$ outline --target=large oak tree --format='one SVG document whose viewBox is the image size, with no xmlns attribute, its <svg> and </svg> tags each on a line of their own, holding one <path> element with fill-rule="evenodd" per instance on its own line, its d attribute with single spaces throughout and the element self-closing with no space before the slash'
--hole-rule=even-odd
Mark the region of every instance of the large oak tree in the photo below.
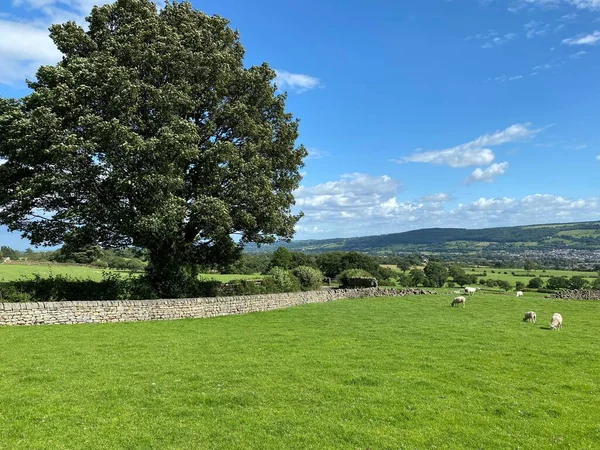
<svg viewBox="0 0 600 450">
<path fill-rule="evenodd" d="M 0 99 L 0 161 L 0 223 L 19 231 L 35 245 L 55 245 L 66 242 L 78 246 L 95 244 L 110 247 L 138 246 L 148 250 L 150 262 L 147 275 L 157 291 L 164 295 L 177 295 L 182 284 L 196 276 L 197 265 L 232 262 L 247 242 L 270 243 L 278 238 L 289 239 L 300 216 L 292 214 L 293 191 L 298 187 L 305 147 L 294 145 L 298 135 L 298 122 L 285 109 L 285 95 L 278 94 L 274 85 L 275 72 L 266 64 L 246 68 L 243 63 L 244 51 L 237 32 L 230 28 L 226 19 L 197 11 L 188 3 L 169 2 L 160 11 L 149 0 L 118 0 L 114 4 L 94 8 L 87 20 L 90 26 L 87 31 L 72 22 L 51 26 L 49 34 L 64 57 L 54 66 L 40 66 L 35 81 L 27 82 L 32 92 L 21 99 Z"/>
</svg>

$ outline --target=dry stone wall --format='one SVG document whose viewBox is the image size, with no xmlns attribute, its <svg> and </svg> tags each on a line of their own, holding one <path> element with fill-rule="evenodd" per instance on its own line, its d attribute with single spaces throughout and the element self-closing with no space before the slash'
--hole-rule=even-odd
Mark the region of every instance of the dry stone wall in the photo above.
<svg viewBox="0 0 600 450">
<path fill-rule="evenodd" d="M 124 322 L 158 320 L 168 320 L 188 318 L 202 318 L 272 310 L 310 303 L 323 303 L 343 299 L 371 297 L 435 294 L 436 293 L 420 289 L 391 289 L 372 288 L 368 289 L 350 289 L 328 290 L 263 295 L 160 300 L 96 301 L 9 303 L 0 303 L 0 325 L 31 325 Z"/>
<path fill-rule="evenodd" d="M 563 290 L 552 294 L 547 297 L 548 298 L 566 299 L 579 300 L 600 300 L 600 290 Z"/>
</svg>

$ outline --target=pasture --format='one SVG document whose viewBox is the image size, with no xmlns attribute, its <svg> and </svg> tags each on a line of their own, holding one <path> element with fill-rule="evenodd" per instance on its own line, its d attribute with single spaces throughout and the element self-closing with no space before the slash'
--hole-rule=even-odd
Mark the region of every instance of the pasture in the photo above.
<svg viewBox="0 0 600 450">
<path fill-rule="evenodd" d="M 22 277 L 31 278 L 36 274 L 44 278 L 53 275 L 67 275 L 74 278 L 87 279 L 98 281 L 102 280 L 102 272 L 105 271 L 121 274 L 126 277 L 131 272 L 124 270 L 102 269 L 90 266 L 59 264 L 18 264 L 12 263 L 10 264 L 0 264 L 0 281 L 13 281 Z M 262 277 L 258 274 L 254 275 L 224 274 L 209 273 L 200 275 L 201 278 L 212 279 L 223 282 L 228 282 L 233 280 L 248 279 L 257 279 Z"/>
<path fill-rule="evenodd" d="M 0 328 L 3 353 L 0 365 L 0 441 L 6 449 L 73 448 L 107 449 L 118 448 L 260 448 L 445 449 L 468 448 L 597 448 L 600 441 L 600 378 L 598 329 L 600 302 L 554 301 L 527 292 L 524 297 L 479 292 L 467 300 L 466 308 L 450 308 L 452 295 L 346 300 L 241 316 L 163 322 Z M 564 316 L 564 329 L 549 332 L 548 321 L 555 311 Z M 537 311 L 538 324 L 523 323 L 524 311 Z"/>
<path fill-rule="evenodd" d="M 516 282 L 521 281 L 527 285 L 530 279 L 537 277 L 542 278 L 545 282 L 551 277 L 565 277 L 570 278 L 573 276 L 580 276 L 591 282 L 599 276 L 596 272 L 588 272 L 569 270 L 558 270 L 548 269 L 544 270 L 538 269 L 527 272 L 521 268 L 502 268 L 502 269 L 486 267 L 466 267 L 465 271 L 467 275 L 477 273 L 487 272 L 487 276 L 477 277 L 487 279 L 504 280 L 509 282 L 514 286 Z M 514 271 L 515 275 L 512 274 Z"/>
</svg>

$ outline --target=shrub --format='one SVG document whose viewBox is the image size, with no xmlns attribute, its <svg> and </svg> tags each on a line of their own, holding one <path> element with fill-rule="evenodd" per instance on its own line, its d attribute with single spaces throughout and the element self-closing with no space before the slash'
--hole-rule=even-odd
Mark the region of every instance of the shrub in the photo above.
<svg viewBox="0 0 600 450">
<path fill-rule="evenodd" d="M 26 292 L 22 292 L 16 287 L 12 285 L 8 284 L 0 285 L 0 302 L 16 302 L 14 303 L 23 302 L 28 302 L 32 301 L 31 295 Z"/>
<path fill-rule="evenodd" d="M 361 288 L 378 287 L 378 282 L 375 277 L 348 277 L 343 287 L 348 288 Z"/>
<path fill-rule="evenodd" d="M 293 270 L 293 274 L 299 281 L 301 290 L 305 291 L 312 290 L 316 290 L 320 288 L 323 280 L 323 275 L 321 271 L 317 269 L 307 266 L 299 266 Z"/>
<path fill-rule="evenodd" d="M 499 287 L 506 291 L 510 290 L 512 287 L 511 283 L 505 280 L 497 280 L 497 283 L 498 287 Z"/>
<path fill-rule="evenodd" d="M 362 269 L 348 269 L 339 274 L 338 279 L 342 287 L 349 287 L 349 278 L 373 278 L 370 273 Z"/>
<path fill-rule="evenodd" d="M 109 267 L 107 262 L 103 260 L 94 260 L 91 265 L 104 269 L 105 269 Z"/>
<path fill-rule="evenodd" d="M 145 270 L 145 266 L 143 262 L 137 259 L 131 259 L 126 261 L 124 265 L 126 269 L 137 272 L 141 272 Z"/>
<path fill-rule="evenodd" d="M 299 281 L 290 271 L 283 269 L 279 267 L 273 267 L 268 273 L 272 278 L 274 280 L 275 286 L 274 285 L 275 292 L 296 292 L 300 290 L 300 285 Z"/>
<path fill-rule="evenodd" d="M 536 277 L 529 280 L 527 287 L 530 288 L 535 289 L 539 289 L 543 287 L 544 283 L 544 282 L 540 277 Z"/>
<path fill-rule="evenodd" d="M 522 290 L 524 289 L 526 285 L 523 282 L 519 281 L 517 282 L 516 283 L 515 288 L 517 291 Z"/>
<path fill-rule="evenodd" d="M 550 277 L 546 285 L 547 288 L 556 290 L 561 289 L 566 289 L 570 288 L 571 283 L 570 282 L 566 277 L 561 276 L 559 277 Z"/>
</svg>

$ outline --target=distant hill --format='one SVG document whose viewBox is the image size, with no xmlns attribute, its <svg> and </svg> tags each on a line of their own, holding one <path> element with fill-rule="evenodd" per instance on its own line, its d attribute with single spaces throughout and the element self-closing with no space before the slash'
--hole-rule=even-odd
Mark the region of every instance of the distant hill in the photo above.
<svg viewBox="0 0 600 450">
<path fill-rule="evenodd" d="M 358 251 L 371 253 L 420 251 L 461 253 L 488 250 L 500 251 L 531 250 L 544 251 L 562 249 L 600 250 L 600 221 L 559 224 L 551 224 L 479 229 L 449 228 L 433 228 L 416 230 L 399 233 L 372 236 L 318 240 L 300 240 L 287 243 L 283 242 L 261 247 L 249 246 L 246 251 L 272 251 L 281 245 L 291 250 L 316 253 L 331 251 Z"/>
</svg>

